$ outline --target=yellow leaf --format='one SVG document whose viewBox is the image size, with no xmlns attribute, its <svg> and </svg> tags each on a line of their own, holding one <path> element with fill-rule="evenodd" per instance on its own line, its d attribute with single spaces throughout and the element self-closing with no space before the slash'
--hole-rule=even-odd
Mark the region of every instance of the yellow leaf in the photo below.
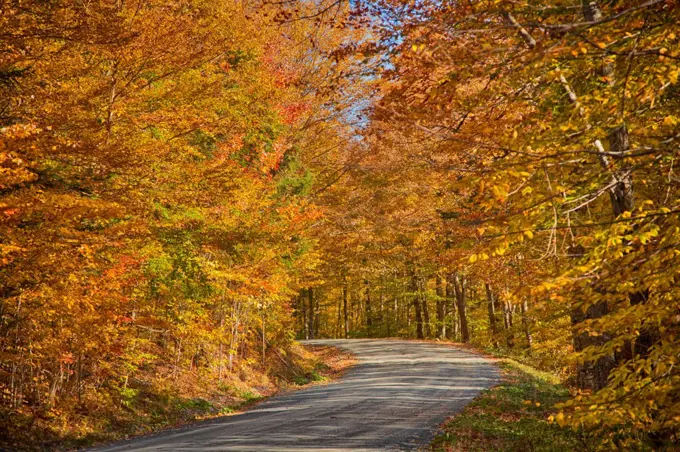
<svg viewBox="0 0 680 452">
<path fill-rule="evenodd" d="M 534 236 L 533 232 L 529 230 L 525 231 L 524 230 L 524 234 L 527 238 L 532 239 Z"/>
</svg>

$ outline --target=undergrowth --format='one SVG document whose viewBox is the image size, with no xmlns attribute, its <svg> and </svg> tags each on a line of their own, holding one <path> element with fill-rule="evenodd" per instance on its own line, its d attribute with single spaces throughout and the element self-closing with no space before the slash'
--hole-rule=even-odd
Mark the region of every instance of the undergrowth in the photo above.
<svg viewBox="0 0 680 452">
<path fill-rule="evenodd" d="M 272 361 L 264 369 L 253 365 L 234 368 L 232 372 L 225 372 L 221 382 L 213 376 L 186 371 L 171 381 L 160 376 L 168 373 L 158 369 L 145 380 L 131 380 L 121 388 L 112 388 L 107 398 L 94 400 L 86 398 L 74 399 L 42 411 L 15 410 L 11 414 L 0 412 L 0 451 L 9 450 L 66 450 L 90 446 L 146 434 L 214 417 L 235 414 L 248 408 L 278 391 L 336 378 L 346 366 L 352 364 L 349 356 L 328 347 L 316 347 L 310 351 L 295 344 L 276 360 Z"/>
</svg>

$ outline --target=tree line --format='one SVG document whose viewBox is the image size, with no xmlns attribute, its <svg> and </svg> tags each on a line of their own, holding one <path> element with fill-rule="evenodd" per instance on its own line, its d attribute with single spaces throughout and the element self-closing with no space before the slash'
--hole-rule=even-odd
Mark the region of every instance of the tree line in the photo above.
<svg viewBox="0 0 680 452">
<path fill-rule="evenodd" d="M 300 278 L 313 271 L 319 258 L 307 230 L 322 214 L 310 200 L 313 187 L 329 182 L 324 172 L 337 154 L 323 149 L 336 147 L 348 130 L 341 106 L 360 91 L 341 75 L 356 70 L 354 59 L 332 60 L 332 52 L 361 31 L 337 25 L 349 15 L 346 4 L 331 8 L 318 2 L 290 3 L 186 0 L 89 2 L 13 0 L 0 4 L 0 413 L 0 442 L 8 441 L 11 448 L 66 438 L 80 438 L 122 425 L 130 417 L 160 416 L 153 407 L 178 395 L 191 398 L 204 389 L 232 396 L 233 388 L 258 375 L 263 384 L 279 379 L 276 368 L 292 365 L 289 299 Z"/>
</svg>

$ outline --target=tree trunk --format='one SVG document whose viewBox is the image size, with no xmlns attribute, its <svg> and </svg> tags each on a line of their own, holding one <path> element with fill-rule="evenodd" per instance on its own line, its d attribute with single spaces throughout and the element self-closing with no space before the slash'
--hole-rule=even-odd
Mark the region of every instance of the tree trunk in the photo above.
<svg viewBox="0 0 680 452">
<path fill-rule="evenodd" d="M 420 298 L 419 283 L 414 273 L 411 278 L 411 291 L 413 294 L 413 303 L 415 310 L 416 334 L 416 339 L 424 339 L 423 326 L 422 306 Z"/>
<path fill-rule="evenodd" d="M 455 299 L 455 297 L 450 278 L 446 278 L 445 289 L 446 303 L 448 307 L 447 312 L 447 317 L 448 327 L 446 331 L 446 335 L 447 339 L 457 340 L 459 328 L 458 329 L 459 322 L 457 318 Z"/>
<path fill-rule="evenodd" d="M 461 337 L 463 343 L 469 343 L 470 339 L 470 335 L 466 310 L 466 289 L 467 283 L 464 277 L 461 277 L 457 271 L 453 276 L 452 280 L 456 297 L 456 301 L 460 323 Z"/>
<path fill-rule="evenodd" d="M 625 212 L 631 212 L 634 208 L 634 195 L 632 174 L 632 170 L 629 164 L 622 163 L 613 176 L 618 182 L 614 188 L 610 190 L 610 198 L 613 209 L 614 215 L 617 216 Z M 610 151 L 615 154 L 614 159 L 623 162 L 625 152 L 629 150 L 630 146 L 630 140 L 627 128 L 624 124 L 610 131 L 608 138 L 610 146 Z M 643 328 L 636 340 L 633 347 L 624 347 L 628 350 L 632 350 L 633 355 L 638 354 L 642 357 L 647 356 L 651 347 L 658 339 L 659 336 L 657 328 Z M 630 294 L 629 299 L 632 306 L 646 303 L 649 297 L 649 290 L 642 290 Z M 633 357 L 630 353 L 625 358 L 629 359 Z"/>
<path fill-rule="evenodd" d="M 515 306 L 513 305 L 511 301 L 507 300 L 503 303 L 506 308 L 506 316 L 507 318 L 506 322 L 509 330 L 513 327 L 513 314 L 515 310 Z"/>
<path fill-rule="evenodd" d="M 262 318 L 262 342 L 261 347 L 262 345 L 262 363 L 263 369 L 266 369 L 266 311 L 267 313 L 266 308 L 263 303 Z"/>
<path fill-rule="evenodd" d="M 342 318 L 342 298 L 338 298 L 337 309 L 337 316 L 335 328 L 334 337 L 335 339 L 339 338 L 340 324 L 341 326 Z"/>
<path fill-rule="evenodd" d="M 584 389 L 598 390 L 606 386 L 609 374 L 616 364 L 613 355 L 606 355 L 594 361 L 587 361 L 577 367 L 577 387 Z M 590 346 L 601 346 L 610 340 L 610 335 L 605 333 L 596 336 L 592 336 L 586 332 L 575 336 L 574 339 L 574 347 L 575 351 L 580 352 Z M 602 317 L 608 313 L 608 308 L 606 303 L 599 303 L 589 307 L 585 313 L 579 309 L 572 311 L 572 322 L 576 324 L 584 321 L 588 319 L 593 319 Z"/>
<path fill-rule="evenodd" d="M 343 315 L 344 313 L 344 336 L 346 340 L 349 336 L 349 330 L 348 307 L 348 293 L 347 295 L 348 290 L 346 276 L 344 279 L 342 291 Z"/>
<path fill-rule="evenodd" d="M 380 313 L 378 319 L 378 323 L 380 324 L 384 323 L 387 318 L 387 322 L 389 322 L 389 301 L 387 304 L 387 308 L 386 310 L 385 301 L 385 295 L 381 291 L 380 296 Z M 382 328 L 379 329 L 382 330 Z"/>
<path fill-rule="evenodd" d="M 431 321 L 429 313 L 427 298 L 426 289 L 426 281 L 421 279 L 420 284 L 420 288 L 419 295 L 421 300 L 423 313 L 423 320 L 425 327 L 425 334 L 427 338 L 432 338 Z"/>
<path fill-rule="evenodd" d="M 298 299 L 300 307 L 301 318 L 303 325 L 303 331 L 304 339 L 309 339 L 309 330 L 307 310 L 307 306 L 306 302 L 304 298 L 303 291 L 299 295 Z"/>
<path fill-rule="evenodd" d="M 489 325 L 489 329 L 491 336 L 491 340 L 495 347 L 498 345 L 496 339 L 498 331 L 497 330 L 495 310 L 495 302 L 493 294 L 489 283 L 485 282 L 484 286 L 486 291 L 487 301 L 487 306 Z"/>
<path fill-rule="evenodd" d="M 370 330 L 373 324 L 372 321 L 372 312 L 371 297 L 370 282 L 367 280 L 365 280 L 366 291 L 365 312 L 365 319 L 366 325 L 370 336 Z"/>
<path fill-rule="evenodd" d="M 506 343 L 508 347 L 513 347 L 514 343 L 513 330 L 512 331 L 513 321 L 512 316 L 513 306 L 509 300 L 504 300 L 503 305 L 504 323 L 506 339 Z"/>
<path fill-rule="evenodd" d="M 396 317 L 396 298 L 394 301 L 394 309 L 391 308 L 391 304 L 388 300 L 387 306 L 386 315 L 386 337 L 391 337 L 391 318 L 393 314 L 392 315 L 393 312 Z"/>
<path fill-rule="evenodd" d="M 442 279 L 439 273 L 436 277 L 436 292 L 437 298 L 436 302 L 437 312 L 437 318 L 436 322 L 437 330 L 437 337 L 440 339 L 446 339 L 446 325 L 445 321 L 446 315 L 445 309 L 446 305 L 446 300 L 442 283 Z"/>
<path fill-rule="evenodd" d="M 404 306 L 403 313 L 406 320 L 405 321 L 408 333 L 408 337 L 411 338 L 411 326 L 412 322 L 411 313 L 411 308 L 413 307 L 414 303 L 407 303 L 406 300 L 403 304 Z"/>
<path fill-rule="evenodd" d="M 624 361 L 632 357 L 631 345 L 627 344 L 620 356 L 605 356 L 593 361 L 584 362 L 577 368 L 577 383 L 580 388 L 596 390 L 602 389 L 607 383 L 608 375 L 615 366 L 617 360 Z M 627 164 L 623 163 L 611 172 L 613 185 L 609 192 L 610 200 L 614 217 L 617 217 L 623 213 L 632 211 L 634 207 L 633 184 L 631 168 Z M 616 161 L 622 161 L 625 153 L 630 147 L 628 132 L 624 124 L 610 131 L 608 138 L 611 153 Z M 572 313 L 572 324 L 576 325 L 587 320 L 601 318 L 609 313 L 609 308 L 606 302 L 601 302 L 588 308 L 585 312 L 577 308 Z M 575 351 L 579 352 L 590 346 L 602 346 L 612 338 L 604 331 L 600 335 L 592 336 L 586 333 L 575 335 L 574 340 Z M 642 292 L 636 292 L 630 295 L 630 301 L 632 305 L 638 304 L 647 299 L 647 294 Z M 653 332 L 642 330 L 637 342 L 644 344 L 653 342 Z M 601 164 L 605 170 L 611 171 L 612 166 L 607 155 L 600 155 Z M 641 345 L 640 350 L 646 350 L 649 346 Z"/>
<path fill-rule="evenodd" d="M 520 306 L 521 318 L 522 327 L 523 331 L 526 341 L 527 348 L 531 350 L 533 339 L 530 330 L 528 315 L 528 302 L 527 298 L 524 298 Z"/>
<path fill-rule="evenodd" d="M 222 336 L 223 338 L 224 318 L 224 312 L 222 307 L 222 311 L 220 314 L 220 330 L 219 341 L 218 364 L 218 385 L 222 382 L 223 365 L 223 343 Z"/>
<path fill-rule="evenodd" d="M 238 339 L 239 333 L 239 329 L 241 321 L 241 303 L 235 300 L 233 308 L 231 322 L 231 335 L 229 348 L 228 361 L 228 368 L 231 373 L 233 370 L 233 366 L 235 354 L 239 345 Z"/>
<path fill-rule="evenodd" d="M 509 315 L 509 306 L 507 300 L 504 300 L 501 302 L 502 304 L 503 325 L 506 332 L 510 329 L 511 325 L 511 321 Z"/>
<path fill-rule="evenodd" d="M 314 326 L 314 316 L 315 318 L 314 311 L 315 311 L 314 306 L 314 297 L 313 290 L 310 286 L 307 291 L 308 297 L 308 325 L 309 339 L 314 339 L 315 335 Z"/>
<path fill-rule="evenodd" d="M 614 171 L 612 175 L 614 179 L 615 185 L 609 190 L 610 200 L 612 205 L 614 216 L 617 217 L 623 213 L 632 211 L 634 207 L 633 186 L 632 174 L 630 165 L 626 164 L 622 164 L 619 168 Z M 624 157 L 625 152 L 629 149 L 630 143 L 628 132 L 625 125 L 621 125 L 610 132 L 608 136 L 608 140 L 610 145 L 610 152 L 615 155 L 614 160 L 621 161 Z M 606 156 L 601 156 L 602 163 L 608 168 L 610 166 Z"/>
<path fill-rule="evenodd" d="M 320 328 L 321 322 L 321 318 L 320 299 L 322 298 L 317 295 L 315 298 L 315 306 L 314 327 L 315 337 L 319 338 L 319 331 L 322 329 Z"/>
<path fill-rule="evenodd" d="M 603 17 L 598 7 L 596 2 L 591 0 L 582 0 L 582 12 L 584 17 L 586 21 L 591 22 L 599 20 Z"/>
</svg>

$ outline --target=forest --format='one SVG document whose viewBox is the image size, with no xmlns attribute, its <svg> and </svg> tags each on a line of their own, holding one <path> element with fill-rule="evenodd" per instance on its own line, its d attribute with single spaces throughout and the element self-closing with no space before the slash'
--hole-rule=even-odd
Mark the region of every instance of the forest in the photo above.
<svg viewBox="0 0 680 452">
<path fill-rule="evenodd" d="M 520 361 L 558 376 L 571 396 L 556 406 L 549 421 L 563 428 L 589 432 L 603 449 L 670 450 L 680 442 L 680 181 L 675 162 L 680 152 L 680 5 L 677 0 L 99 0 L 0 0 L 0 441 L 52 444 L 115 428 L 155 406 L 204 389 L 231 391 L 265 381 L 275 386 L 295 358 L 296 340 L 308 338 L 405 338 L 456 342 Z"/>
</svg>

